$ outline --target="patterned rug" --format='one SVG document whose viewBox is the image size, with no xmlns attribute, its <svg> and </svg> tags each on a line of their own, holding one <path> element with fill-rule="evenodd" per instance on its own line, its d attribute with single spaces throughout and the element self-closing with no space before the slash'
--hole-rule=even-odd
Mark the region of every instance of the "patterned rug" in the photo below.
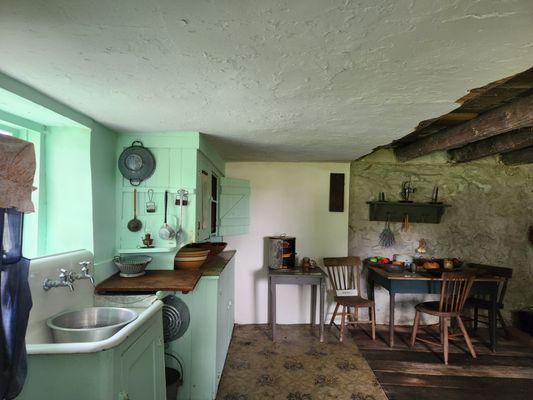
<svg viewBox="0 0 533 400">
<path fill-rule="evenodd" d="M 308 325 L 279 325 L 277 333 L 278 339 L 276 343 L 272 343 L 270 330 L 267 325 L 236 325 L 217 395 L 217 400 L 246 400 L 269 399 L 304 400 L 331 399 L 362 400 L 383 400 L 387 399 L 372 371 L 360 353 L 351 335 L 347 334 L 343 343 L 338 342 L 338 330 L 325 328 L 325 343 L 320 343 L 318 337 L 318 329 L 313 329 Z"/>
</svg>

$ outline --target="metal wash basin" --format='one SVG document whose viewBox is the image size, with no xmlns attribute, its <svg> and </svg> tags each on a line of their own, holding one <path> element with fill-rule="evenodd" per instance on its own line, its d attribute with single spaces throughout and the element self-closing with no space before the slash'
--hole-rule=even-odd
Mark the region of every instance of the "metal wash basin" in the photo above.
<svg viewBox="0 0 533 400">
<path fill-rule="evenodd" d="M 47 324 L 52 331 L 54 342 L 59 343 L 67 343 L 92 342 L 104 340 L 112 336 L 125 326 L 135 320 L 138 315 L 135 311 L 126 308 L 110 307 L 89 307 L 79 310 L 62 312 L 48 319 Z"/>
</svg>

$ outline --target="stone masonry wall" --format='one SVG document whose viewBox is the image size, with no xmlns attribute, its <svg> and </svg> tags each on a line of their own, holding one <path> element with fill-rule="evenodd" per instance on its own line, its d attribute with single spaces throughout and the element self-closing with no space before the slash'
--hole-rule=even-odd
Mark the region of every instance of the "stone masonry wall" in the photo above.
<svg viewBox="0 0 533 400">
<path fill-rule="evenodd" d="M 349 230 L 349 254 L 363 258 L 376 255 L 391 256 L 396 253 L 413 255 L 420 238 L 426 239 L 428 246 L 428 255 L 435 257 L 458 257 L 467 261 L 512 267 L 515 272 L 509 286 L 506 299 L 506 312 L 526 306 L 533 306 L 533 250 L 527 239 L 527 228 L 533 224 L 533 166 L 508 167 L 501 164 L 494 158 L 463 164 L 449 164 L 443 154 L 427 156 L 405 163 L 397 163 L 390 150 L 381 150 L 351 164 Z M 376 200 L 380 191 L 386 192 L 387 200 L 398 200 L 401 182 L 411 178 L 416 191 L 413 201 L 429 201 L 434 184 L 439 186 L 439 200 L 452 206 L 446 210 L 440 224 L 412 224 L 409 232 L 401 232 L 401 223 L 391 223 L 396 238 L 396 246 L 386 249 L 380 248 L 378 236 L 384 227 L 384 222 L 369 221 L 367 200 Z M 431 296 L 397 295 L 396 324 L 411 324 L 414 316 L 414 304 Z M 376 294 L 378 322 L 385 324 L 388 320 L 388 293 L 381 288 Z"/>
</svg>

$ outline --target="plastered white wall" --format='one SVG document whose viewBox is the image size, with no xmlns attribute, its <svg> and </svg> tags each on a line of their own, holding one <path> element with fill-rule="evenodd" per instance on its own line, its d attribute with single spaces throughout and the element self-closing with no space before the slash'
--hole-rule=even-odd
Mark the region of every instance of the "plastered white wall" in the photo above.
<svg viewBox="0 0 533 400">
<path fill-rule="evenodd" d="M 234 162 L 226 164 L 226 176 L 250 180 L 251 186 L 250 229 L 247 235 L 225 237 L 229 249 L 237 249 L 235 283 L 235 319 L 237 324 L 267 323 L 267 268 L 264 264 L 264 237 L 284 233 L 296 237 L 296 245 L 299 258 L 308 256 L 322 263 L 322 258 L 328 256 L 346 256 L 348 249 L 348 213 L 349 163 L 292 163 Z M 310 320 L 310 287 L 290 286 L 278 286 L 277 299 L 277 321 L 282 324 L 305 323 Z M 345 205 L 344 212 L 329 212 L 329 185 L 330 173 L 345 173 Z"/>
</svg>

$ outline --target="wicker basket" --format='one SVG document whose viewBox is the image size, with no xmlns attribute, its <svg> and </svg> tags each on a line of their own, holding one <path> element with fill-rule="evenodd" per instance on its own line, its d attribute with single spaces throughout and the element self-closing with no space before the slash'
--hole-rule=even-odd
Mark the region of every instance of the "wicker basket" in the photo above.
<svg viewBox="0 0 533 400">
<path fill-rule="evenodd" d="M 132 256 L 121 256 L 123 257 L 116 256 L 113 260 L 115 265 L 119 268 L 120 272 L 120 276 L 125 277 L 134 277 L 144 275 L 145 273 L 146 266 L 152 261 L 152 257 L 144 255 L 134 255 Z"/>
</svg>

